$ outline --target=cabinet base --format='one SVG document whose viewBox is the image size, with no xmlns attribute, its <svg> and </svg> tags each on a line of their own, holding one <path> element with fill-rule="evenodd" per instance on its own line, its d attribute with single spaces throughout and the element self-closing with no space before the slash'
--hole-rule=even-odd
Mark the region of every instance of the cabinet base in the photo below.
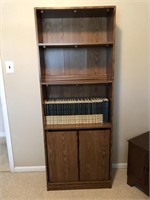
<svg viewBox="0 0 150 200">
<path fill-rule="evenodd" d="M 146 184 L 144 185 L 139 183 L 136 178 L 130 175 L 128 175 L 127 180 L 127 184 L 132 187 L 135 186 L 137 187 L 142 191 L 149 196 L 149 189 L 148 184 Z"/>
<path fill-rule="evenodd" d="M 50 190 L 59 190 L 74 189 L 89 189 L 104 188 L 111 188 L 112 184 L 110 180 L 106 181 L 104 181 L 98 182 L 99 181 L 85 182 L 79 182 L 63 183 L 49 183 L 47 184 L 47 188 L 48 192 Z"/>
</svg>

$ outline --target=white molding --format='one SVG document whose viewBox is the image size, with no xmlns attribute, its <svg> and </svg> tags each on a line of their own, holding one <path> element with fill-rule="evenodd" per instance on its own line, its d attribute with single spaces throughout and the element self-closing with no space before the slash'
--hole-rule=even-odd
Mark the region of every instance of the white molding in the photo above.
<svg viewBox="0 0 150 200">
<path fill-rule="evenodd" d="M 118 163 L 116 164 L 112 164 L 112 168 L 122 169 L 126 169 L 127 167 L 127 163 Z"/>
<path fill-rule="evenodd" d="M 15 167 L 14 173 L 15 172 L 45 172 L 46 171 L 46 167 L 44 166 L 25 166 L 27 167 L 23 166 L 21 167 Z M 114 168 L 121 169 L 126 169 L 127 167 L 127 163 L 120 163 L 116 164 L 112 164 L 113 169 Z"/>
<path fill-rule="evenodd" d="M 45 166 L 29 166 L 25 167 L 15 167 L 15 172 L 42 172 L 46 171 Z"/>
<path fill-rule="evenodd" d="M 5 132 L 4 131 L 0 131 L 0 137 L 5 137 Z"/>
<path fill-rule="evenodd" d="M 12 147 L 11 138 L 9 125 L 8 114 L 6 100 L 5 92 L 4 83 L 3 75 L 2 71 L 2 67 L 1 58 L 0 59 L 0 95 L 2 103 L 2 110 L 4 125 L 6 140 L 8 153 L 9 167 L 11 172 L 14 172 L 14 163 L 13 154 Z"/>
</svg>

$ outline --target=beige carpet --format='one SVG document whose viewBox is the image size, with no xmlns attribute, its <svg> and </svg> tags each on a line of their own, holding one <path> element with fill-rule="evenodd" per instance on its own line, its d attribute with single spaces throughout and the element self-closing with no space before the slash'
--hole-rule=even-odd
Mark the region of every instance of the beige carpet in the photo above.
<svg viewBox="0 0 150 200">
<path fill-rule="evenodd" d="M 142 200 L 149 199 L 149 197 L 135 187 L 131 187 L 126 184 L 126 170 L 124 169 L 119 169 L 115 174 L 115 176 L 112 189 L 101 189 L 79 190 L 75 190 L 53 191 L 48 191 L 47 193 L 46 187 L 45 172 L 25 173 L 18 173 L 0 172 L 0 200 L 108 200 Z"/>
<path fill-rule="evenodd" d="M 6 142 L 6 138 L 4 137 L 0 137 L 0 172 L 7 171 L 9 171 L 9 167 L 8 156 Z"/>
</svg>

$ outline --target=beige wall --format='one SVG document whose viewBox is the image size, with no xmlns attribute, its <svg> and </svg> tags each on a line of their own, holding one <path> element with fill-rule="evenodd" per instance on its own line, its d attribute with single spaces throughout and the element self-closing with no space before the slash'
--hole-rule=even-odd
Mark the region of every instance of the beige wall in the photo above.
<svg viewBox="0 0 150 200">
<path fill-rule="evenodd" d="M 133 0 L 129 1 L 122 0 L 118 1 L 82 0 L 40 1 L 36 0 L 28 1 L 6 0 L 1 3 L 2 9 L 2 33 L 1 48 L 3 69 L 9 118 L 13 149 L 14 154 L 15 166 L 39 166 L 44 165 L 44 155 L 40 98 L 40 94 L 38 72 L 38 60 L 36 42 L 34 16 L 33 7 L 56 6 L 72 6 L 115 5 L 117 6 L 117 20 L 116 43 L 116 56 L 115 93 L 114 126 L 113 159 L 113 163 L 127 163 L 127 140 L 140 133 L 148 130 L 148 111 L 147 107 L 148 103 L 148 20 L 148 1 L 144 0 L 138 1 Z M 14 61 L 15 70 L 15 74 L 6 74 L 5 71 L 4 61 L 9 60 Z"/>
<path fill-rule="evenodd" d="M 1 94 L 0 92 L 0 137 L 3 136 L 4 136 L 4 125 L 3 118 L 2 107 Z"/>
</svg>

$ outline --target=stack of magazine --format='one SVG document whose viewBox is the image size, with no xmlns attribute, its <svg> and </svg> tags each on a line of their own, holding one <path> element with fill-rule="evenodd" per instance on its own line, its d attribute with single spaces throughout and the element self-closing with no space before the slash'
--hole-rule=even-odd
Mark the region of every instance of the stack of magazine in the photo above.
<svg viewBox="0 0 150 200">
<path fill-rule="evenodd" d="M 44 108 L 45 124 L 49 125 L 64 124 L 77 124 L 98 123 L 107 123 L 108 121 L 108 106 L 109 100 L 106 98 L 102 98 L 96 97 L 98 98 L 71 98 L 57 99 L 53 99 L 45 100 L 44 103 Z"/>
</svg>

